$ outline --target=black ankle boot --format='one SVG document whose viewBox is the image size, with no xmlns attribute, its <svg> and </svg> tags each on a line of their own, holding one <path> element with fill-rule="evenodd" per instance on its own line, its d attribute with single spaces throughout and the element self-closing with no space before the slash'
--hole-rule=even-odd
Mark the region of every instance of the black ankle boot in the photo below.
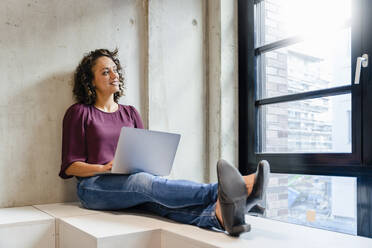
<svg viewBox="0 0 372 248">
<path fill-rule="evenodd" d="M 218 197 L 221 208 L 222 217 L 224 226 L 229 235 L 234 236 L 239 236 L 241 233 L 250 231 L 250 225 L 245 223 L 245 218 L 247 195 L 248 194 L 244 180 L 238 170 L 234 167 L 230 165 L 224 160 L 219 160 L 217 165 L 218 187 Z"/>
<path fill-rule="evenodd" d="M 261 160 L 258 165 L 255 177 L 255 182 L 251 193 L 248 197 L 246 203 L 246 208 L 248 212 L 254 208 L 253 211 L 259 214 L 261 213 L 263 214 L 265 210 L 266 209 L 256 204 L 260 201 L 263 200 L 269 180 L 270 170 L 270 166 L 268 162 L 265 160 Z"/>
</svg>

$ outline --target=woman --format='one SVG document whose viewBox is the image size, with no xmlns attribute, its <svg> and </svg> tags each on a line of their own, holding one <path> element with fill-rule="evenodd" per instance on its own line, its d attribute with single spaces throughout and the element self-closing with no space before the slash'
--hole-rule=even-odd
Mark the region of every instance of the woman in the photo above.
<svg viewBox="0 0 372 248">
<path fill-rule="evenodd" d="M 99 49 L 89 53 L 82 60 L 75 71 L 73 93 L 78 103 L 71 106 L 66 112 L 63 122 L 62 162 L 60 176 L 65 179 L 76 176 L 78 180 L 77 190 L 79 198 L 83 206 L 90 209 L 105 210 L 116 210 L 134 207 L 143 209 L 182 223 L 186 223 L 209 229 L 226 230 L 229 235 L 236 236 L 251 229 L 245 222 L 244 215 L 249 210 L 262 214 L 264 209 L 257 205 L 258 200 L 262 199 L 267 184 L 269 173 L 269 164 L 265 161 L 260 162 L 256 173 L 246 176 L 241 176 L 237 170 L 221 159 L 218 163 L 217 170 L 219 184 L 202 184 L 184 180 L 169 180 L 151 175 L 145 172 L 128 175 L 94 175 L 98 173 L 107 171 L 111 169 L 121 127 L 126 126 L 137 128 L 143 128 L 141 118 L 135 107 L 117 104 L 124 91 L 124 80 L 120 63 L 117 57 L 117 50 L 111 51 L 104 49 Z"/>
</svg>

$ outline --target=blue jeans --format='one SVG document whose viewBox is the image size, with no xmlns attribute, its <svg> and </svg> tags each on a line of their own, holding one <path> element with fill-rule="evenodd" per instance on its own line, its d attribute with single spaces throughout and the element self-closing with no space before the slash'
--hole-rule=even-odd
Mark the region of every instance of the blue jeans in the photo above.
<svg viewBox="0 0 372 248">
<path fill-rule="evenodd" d="M 204 228 L 216 230 L 223 230 L 218 221 L 215 215 L 215 206 L 217 198 L 217 184 L 204 184 L 183 180 L 170 180 L 152 175 L 147 173 L 142 172 L 129 175 L 103 175 L 84 178 L 78 178 L 77 190 L 79 199 L 85 208 L 99 210 L 119 210 L 134 207 L 145 210 L 176 221 L 182 223 L 195 225 Z"/>
</svg>

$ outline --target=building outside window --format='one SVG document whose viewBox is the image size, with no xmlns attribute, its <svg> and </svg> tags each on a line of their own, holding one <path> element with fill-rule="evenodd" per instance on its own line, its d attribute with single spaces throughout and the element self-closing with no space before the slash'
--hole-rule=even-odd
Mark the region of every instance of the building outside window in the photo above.
<svg viewBox="0 0 372 248">
<path fill-rule="evenodd" d="M 265 217 L 276 220 L 319 228 L 334 231 L 355 235 L 357 234 L 357 216 L 356 208 L 357 204 L 356 193 L 356 178 L 341 177 L 319 176 L 306 175 L 272 174 L 268 190 L 266 196 L 266 212 Z"/>
</svg>

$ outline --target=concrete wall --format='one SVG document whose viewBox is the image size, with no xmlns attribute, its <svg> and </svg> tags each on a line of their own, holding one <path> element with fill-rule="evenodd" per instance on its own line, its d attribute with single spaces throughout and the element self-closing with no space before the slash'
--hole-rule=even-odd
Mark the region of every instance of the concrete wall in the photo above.
<svg viewBox="0 0 372 248">
<path fill-rule="evenodd" d="M 125 67 L 127 82 L 127 94 L 120 103 L 135 105 L 139 110 L 148 128 L 181 133 L 182 137 L 171 177 L 203 181 L 215 180 L 210 165 L 223 155 L 233 162 L 237 162 L 237 116 L 233 113 L 236 100 L 236 18 L 234 1 L 221 1 L 230 15 L 223 14 L 220 8 L 216 10 L 208 6 L 214 3 L 197 0 L 156 0 L 128 1 L 120 0 L 93 1 L 89 0 L 73 1 L 21 0 L 17 1 L 5 0 L 0 2 L 0 93 L 0 183 L 0 207 L 71 201 L 76 199 L 74 179 L 65 181 L 57 177 L 60 164 L 62 118 L 67 107 L 73 103 L 71 88 L 73 71 L 84 53 L 97 48 L 119 48 L 121 62 Z M 222 24 L 218 28 L 232 29 L 220 33 L 231 37 L 219 42 L 218 47 L 209 46 L 210 26 L 209 16 L 216 14 Z M 217 80 L 210 81 L 212 61 L 209 55 L 214 53 L 223 58 L 220 62 Z M 216 139 L 210 139 L 210 125 L 216 121 L 221 124 Z M 210 99 L 210 89 L 216 87 L 226 93 Z M 209 113 L 210 105 L 217 103 L 214 114 Z M 211 159 L 208 152 L 219 150 Z M 230 116 L 220 117 L 221 112 Z"/>
<path fill-rule="evenodd" d="M 141 1 L 92 1 L 86 0 L 78 1 L 70 0 L 64 1 L 36 0 L 32 1 L 22 0 L 17 1 L 5 0 L 0 2 L 0 69 L 1 73 L 0 92 L 0 183 L 0 207 L 16 206 L 40 203 L 70 201 L 75 199 L 75 186 L 73 180 L 63 181 L 57 177 L 60 164 L 62 118 L 67 107 L 72 104 L 71 83 L 73 72 L 83 54 L 93 49 L 104 47 L 111 49 L 118 46 L 120 50 L 120 57 L 125 66 L 128 85 L 128 93 L 123 102 L 132 104 L 144 111 L 140 96 L 143 86 L 143 42 L 144 38 L 143 29 L 144 15 Z"/>
</svg>

